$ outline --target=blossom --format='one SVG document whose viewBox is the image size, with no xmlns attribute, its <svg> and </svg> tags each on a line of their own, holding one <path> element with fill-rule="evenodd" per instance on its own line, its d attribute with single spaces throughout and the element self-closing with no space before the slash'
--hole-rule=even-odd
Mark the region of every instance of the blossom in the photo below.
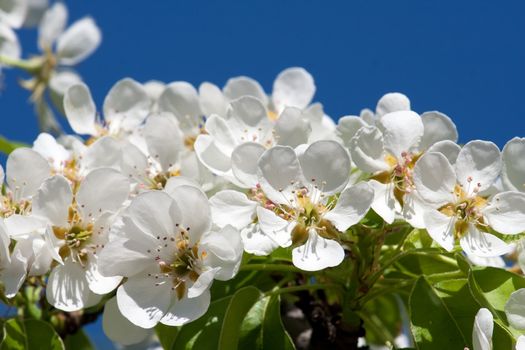
<svg viewBox="0 0 525 350">
<path fill-rule="evenodd" d="M 138 195 L 123 214 L 123 224 L 115 233 L 100 255 L 102 274 L 126 276 L 127 280 L 117 289 L 117 301 L 120 312 L 132 323 L 143 328 L 153 328 L 158 322 L 174 326 L 182 325 L 199 317 L 205 313 L 210 303 L 209 287 L 214 279 L 225 280 L 232 278 L 237 272 L 242 254 L 242 245 L 237 231 L 229 225 L 219 231 L 211 230 L 211 220 L 207 196 L 199 189 L 188 184 L 181 184 L 173 189 L 170 194 L 159 191 L 146 192 Z"/>
<path fill-rule="evenodd" d="M 510 247 L 502 240 L 492 234 L 492 230 L 502 234 L 517 234 L 525 230 L 525 194 L 511 191 L 498 193 L 488 198 L 483 194 L 496 180 L 500 173 L 501 167 L 501 157 L 498 147 L 490 142 L 476 140 L 466 144 L 459 153 L 455 167 L 451 165 L 445 156 L 439 153 L 431 152 L 424 155 L 417 163 L 414 170 L 414 181 L 420 195 L 432 208 L 424 213 L 425 227 L 434 240 L 449 251 L 453 249 L 455 239 L 459 239 L 462 248 L 467 254 L 487 257 L 503 255 L 509 251 Z"/>
<path fill-rule="evenodd" d="M 60 175 L 56 175 L 48 179 L 39 190 L 33 201 L 33 215 L 46 220 L 48 224 L 46 233 L 53 244 L 55 252 L 54 258 L 60 263 L 52 269 L 47 282 L 46 297 L 50 304 L 64 311 L 75 311 L 94 304 L 100 300 L 100 296 L 94 295 L 108 293 L 118 285 L 121 280 L 120 276 L 104 277 L 99 274 L 98 254 L 107 242 L 107 231 L 111 225 L 113 214 L 117 212 L 128 197 L 129 181 L 114 169 L 103 169 L 92 170 L 79 184 L 72 187 L 66 178 Z"/>
<path fill-rule="evenodd" d="M 473 329 L 472 334 L 473 350 L 492 350 L 492 337 L 494 325 L 493 320 L 493 316 L 489 310 L 485 308 L 481 308 L 478 312 L 475 317 Z"/>
<path fill-rule="evenodd" d="M 13 28 L 20 28 L 24 22 L 28 8 L 28 0 L 12 0 L 10 1 L 5 1 L 0 4 L 0 22 L 4 23 Z"/>
<path fill-rule="evenodd" d="M 413 169 L 421 154 L 429 147 L 438 141 L 449 140 L 454 142 L 457 138 L 457 132 L 453 123 L 445 116 L 437 112 L 429 112 L 422 118 L 414 112 L 402 110 L 385 114 L 378 119 L 375 126 L 367 125 L 360 127 L 350 141 L 345 141 L 351 152 L 353 162 L 363 171 L 371 174 L 370 185 L 374 188 L 375 196 L 372 208 L 388 223 L 392 223 L 397 214 L 402 214 L 407 221 L 416 227 L 423 228 L 422 215 L 424 204 L 414 187 L 412 176 Z"/>
<path fill-rule="evenodd" d="M 350 159 L 344 148 L 334 141 L 317 141 L 298 154 L 289 146 L 276 146 L 266 151 L 261 157 L 258 163 L 258 171 L 260 186 L 263 195 L 257 198 L 263 203 L 256 209 L 260 228 L 264 234 L 283 247 L 293 245 L 292 256 L 294 265 L 302 269 L 313 271 L 337 265 L 344 259 L 344 249 L 338 241 L 340 233 L 360 221 L 369 210 L 373 197 L 373 191 L 367 183 L 360 183 L 345 189 L 350 171 Z"/>
<path fill-rule="evenodd" d="M 525 311 L 524 307 L 525 295 L 525 289 L 521 288 L 513 292 L 506 303 L 504 309 L 507 319 L 510 325 L 514 328 L 518 330 L 525 330 Z"/>
</svg>

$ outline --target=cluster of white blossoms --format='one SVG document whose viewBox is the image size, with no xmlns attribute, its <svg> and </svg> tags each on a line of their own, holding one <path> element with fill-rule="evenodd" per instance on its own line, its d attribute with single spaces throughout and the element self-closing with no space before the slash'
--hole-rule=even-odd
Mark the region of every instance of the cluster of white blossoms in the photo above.
<svg viewBox="0 0 525 350">
<path fill-rule="evenodd" d="M 512 251 L 525 227 L 525 138 L 514 138 L 500 151 L 494 143 L 476 140 L 460 146 L 455 125 L 445 114 L 434 111 L 421 114 L 412 111 L 407 96 L 391 92 L 380 99 L 375 110 L 363 110 L 360 116 L 344 116 L 335 124 L 319 103 L 311 103 L 316 89 L 312 76 L 302 68 L 287 68 L 276 77 L 271 95 L 267 95 L 258 82 L 248 77 L 231 78 L 222 89 L 206 81 L 197 89 L 187 82 L 162 83 L 154 81 L 142 84 L 126 77 L 110 89 L 101 109 L 97 109 L 88 87 L 79 81 L 67 80 L 62 107 L 75 134 L 55 138 L 46 132 L 39 135 L 31 148 L 18 148 L 10 154 L 6 164 L 5 181 L 0 198 L 0 278 L 7 297 L 14 297 L 27 277 L 46 276 L 46 300 L 57 309 L 70 312 L 96 305 L 107 296 L 103 325 L 109 337 L 125 344 L 140 342 L 156 324 L 181 326 L 202 316 L 210 305 L 210 288 L 214 280 L 230 280 L 238 272 L 244 252 L 264 257 L 279 248 L 286 248 L 297 268 L 307 271 L 317 271 L 341 264 L 345 258 L 345 233 L 372 211 L 388 224 L 398 221 L 426 231 L 445 250 L 461 249 L 472 259 L 500 257 Z M 75 64 L 97 47 L 100 38 L 91 19 L 80 20 L 63 33 L 67 11 L 58 2 L 45 13 L 40 30 L 40 45 L 59 65 Z M 86 35 L 91 48 L 76 45 L 75 35 Z"/>
<path fill-rule="evenodd" d="M 287 68 L 277 76 L 269 95 L 256 80 L 243 76 L 230 79 L 222 88 L 205 81 L 197 89 L 186 81 L 140 83 L 128 77 L 115 83 L 98 109 L 89 89 L 72 67 L 92 54 L 101 43 L 101 32 L 91 17 L 81 18 L 67 27 L 68 11 L 63 2 L 43 0 L 0 0 L 0 68 L 21 68 L 31 77 L 20 84 L 31 93 L 42 131 L 31 146 L 14 149 L 0 173 L 0 296 L 15 300 L 28 287 L 44 287 L 46 303 L 66 314 L 104 305 L 103 327 L 110 339 L 125 345 L 139 343 L 150 336 L 155 325 L 182 326 L 203 316 L 210 306 L 212 282 L 232 280 L 249 259 L 288 253 L 286 272 L 306 271 L 311 281 L 323 281 L 315 272 L 340 265 L 347 259 L 360 262 L 353 254 L 364 232 L 383 231 L 378 246 L 395 225 L 432 237 L 434 252 L 462 252 L 474 265 L 507 266 L 501 257 L 517 251 L 513 259 L 525 270 L 525 138 L 513 138 L 501 150 L 493 143 L 476 139 L 460 146 L 456 127 L 450 118 L 439 111 L 413 112 L 408 98 L 400 93 L 388 93 L 379 99 L 375 110 L 363 109 L 359 115 L 342 116 L 336 123 L 324 113 L 322 104 L 312 102 L 317 88 L 312 77 L 304 68 Z M 473 350 L 491 350 L 495 311 L 481 308 L 473 322 Z M 525 331 L 525 287 L 511 294 L 504 310 L 509 324 L 516 330 Z M 37 27 L 39 54 L 25 59 L 15 31 L 22 27 Z M 74 134 L 65 135 L 52 110 L 65 115 Z M 376 280 L 356 273 L 360 286 L 368 291 Z M 516 349 L 525 350 L 525 335 L 518 338 Z M 374 275 L 380 267 L 375 262 L 368 267 Z"/>
</svg>

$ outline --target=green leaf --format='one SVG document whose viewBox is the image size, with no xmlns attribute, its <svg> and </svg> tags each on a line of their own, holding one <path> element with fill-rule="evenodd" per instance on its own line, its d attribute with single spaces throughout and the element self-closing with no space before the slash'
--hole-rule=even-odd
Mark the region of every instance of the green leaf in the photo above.
<svg viewBox="0 0 525 350">
<path fill-rule="evenodd" d="M 504 321 L 505 324 L 508 325 L 504 311 L 504 307 L 509 298 L 511 293 L 517 290 L 525 287 L 525 278 L 503 269 L 491 267 L 486 267 L 482 268 L 476 268 L 472 270 L 469 276 L 469 282 L 473 295 L 481 306 L 487 308 L 492 311 L 493 315 Z"/>
<path fill-rule="evenodd" d="M 17 319 L 10 319 L 5 324 L 5 332 L 6 338 L 2 343 L 1 350 L 38 350 L 42 349 L 51 350 L 65 350 L 64 345 L 61 339 L 51 325 L 42 321 L 31 319 L 21 321 Z"/>
<path fill-rule="evenodd" d="M 171 349 L 175 350 L 186 349 L 225 349 L 232 350 L 237 348 L 238 336 L 242 322 L 246 314 L 255 302 L 260 298 L 261 294 L 257 288 L 251 286 L 249 287 L 241 288 L 232 295 L 216 300 L 211 303 L 207 313 L 197 320 L 190 323 L 180 328 L 179 332 L 173 343 Z"/>
<path fill-rule="evenodd" d="M 247 287 L 240 290 L 234 294 L 226 310 L 221 330 L 219 341 L 219 349 L 229 350 L 237 348 L 239 337 L 239 333 L 241 326 L 243 320 L 250 309 L 261 297 L 261 292 L 257 289 L 253 287 Z"/>
<path fill-rule="evenodd" d="M 27 342 L 27 338 L 23 322 L 17 319 L 10 319 L 4 323 L 4 340 L 2 343 L 1 350 L 23 350 L 28 348 Z"/>
<path fill-rule="evenodd" d="M 250 310 L 242 323 L 240 335 L 239 349 L 267 350 L 280 349 L 291 350 L 295 349 L 292 340 L 286 331 L 282 322 L 280 311 L 280 299 L 279 295 L 269 296 L 258 301 Z"/>
<path fill-rule="evenodd" d="M 397 296 L 391 294 L 389 295 L 385 295 L 374 299 L 364 305 L 362 313 L 368 317 L 363 318 L 365 329 L 367 330 L 366 335 L 367 343 L 372 344 L 379 344 L 384 345 L 386 340 L 393 340 L 398 333 L 399 335 L 402 325 L 402 316 Z"/>
<path fill-rule="evenodd" d="M 157 336 L 158 337 L 163 349 L 171 349 L 174 343 L 178 333 L 179 328 L 165 325 L 161 323 L 160 323 L 155 327 L 155 331 Z"/>
<path fill-rule="evenodd" d="M 0 152 L 1 152 L 7 155 L 17 148 L 22 147 L 28 147 L 30 146 L 23 143 L 14 141 L 11 141 L 2 136 L 0 136 Z"/>
<path fill-rule="evenodd" d="M 411 322 L 411 330 L 418 349 L 423 350 L 463 349 L 466 346 L 471 346 L 471 332 L 466 332 L 465 327 L 458 324 L 457 314 L 466 310 L 471 323 L 470 329 L 472 329 L 473 316 L 471 314 L 476 307 L 475 302 L 473 308 L 469 305 L 469 297 L 465 300 L 456 300 L 468 293 L 468 288 L 466 285 L 466 280 L 459 280 L 460 282 L 451 286 L 441 286 L 439 292 L 434 289 L 423 276 L 416 281 L 409 300 L 409 310 Z M 463 308 L 458 304 L 462 303 L 465 304 Z M 446 297 L 452 299 L 445 302 Z M 450 291 L 445 287 L 449 287 Z"/>
<path fill-rule="evenodd" d="M 76 333 L 67 335 L 64 340 L 65 350 L 92 350 L 94 349 L 93 345 L 88 337 L 83 330 L 78 330 Z"/>
</svg>

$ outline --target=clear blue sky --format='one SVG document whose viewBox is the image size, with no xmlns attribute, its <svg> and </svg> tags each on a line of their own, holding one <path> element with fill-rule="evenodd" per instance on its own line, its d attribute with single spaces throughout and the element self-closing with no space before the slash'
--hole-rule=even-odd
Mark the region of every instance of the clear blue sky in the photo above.
<svg viewBox="0 0 525 350">
<path fill-rule="evenodd" d="M 99 107 L 107 91 L 117 79 L 130 76 L 140 81 L 155 79 L 166 81 L 185 80 L 197 85 L 206 80 L 222 86 L 230 76 L 247 75 L 260 81 L 269 92 L 275 75 L 287 66 L 303 66 L 314 75 L 317 87 L 316 100 L 324 104 L 326 112 L 336 119 L 343 115 L 356 114 L 364 107 L 374 107 L 378 98 L 387 92 L 399 91 L 409 95 L 415 111 L 439 110 L 452 117 L 458 127 L 461 142 L 479 138 L 495 141 L 501 148 L 512 136 L 525 136 L 525 2 L 517 0 L 501 2 L 487 1 L 318 1 L 306 0 L 238 1 L 99 0 L 67 2 L 72 20 L 91 13 L 103 31 L 103 42 L 98 51 L 77 68 L 90 87 Z M 6 89 L 0 97 L 0 111 L 3 124 L 0 134 L 29 143 L 37 134 L 36 124 L 30 107 L 25 105 L 27 94 L 16 86 L 16 72 L 8 71 L 5 80 Z M 28 53 L 34 52 L 35 33 L 25 32 L 21 37 Z"/>
</svg>

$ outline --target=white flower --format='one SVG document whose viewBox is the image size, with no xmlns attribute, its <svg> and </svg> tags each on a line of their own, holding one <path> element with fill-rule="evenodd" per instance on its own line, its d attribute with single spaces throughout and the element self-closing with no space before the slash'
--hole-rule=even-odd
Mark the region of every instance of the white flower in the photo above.
<svg viewBox="0 0 525 350">
<path fill-rule="evenodd" d="M 489 310 L 485 308 L 481 308 L 478 312 L 475 317 L 472 335 L 473 350 L 492 350 L 492 338 L 494 325 L 493 320 L 493 316 Z"/>
<path fill-rule="evenodd" d="M 482 141 L 471 141 L 464 146 L 459 154 L 454 168 L 443 154 L 432 152 L 425 154 L 417 163 L 414 169 L 414 181 L 419 194 L 433 209 L 426 211 L 424 215 L 425 227 L 434 240 L 449 251 L 453 249 L 455 239 L 459 239 L 462 248 L 467 254 L 485 257 L 498 256 L 509 252 L 512 247 L 489 232 L 492 229 L 502 234 L 517 234 L 525 231 L 525 194 L 518 192 L 501 192 L 489 198 L 482 195 L 483 191 L 490 188 L 499 175 L 501 167 L 501 159 L 499 149 L 493 143 Z"/>
<path fill-rule="evenodd" d="M 520 138 L 516 137 L 509 141 L 505 146 L 502 153 L 503 167 L 501 177 L 503 185 L 506 190 L 525 192 L 525 157 L 523 156 L 525 153 L 525 138 Z"/>
<path fill-rule="evenodd" d="M 93 294 L 105 294 L 114 289 L 120 282 L 120 277 L 104 277 L 100 275 L 97 255 L 107 241 L 107 232 L 111 223 L 112 216 L 121 206 L 128 196 L 129 186 L 128 180 L 116 171 L 111 169 L 98 169 L 89 173 L 80 183 L 77 188 L 72 188 L 67 179 L 60 175 L 55 175 L 44 183 L 33 200 L 33 215 L 46 219 L 49 225 L 46 232 L 55 249 L 54 258 L 61 264 L 53 268 L 49 277 L 46 295 L 49 303 L 64 311 L 75 311 L 94 304 L 101 298 Z"/>
<path fill-rule="evenodd" d="M 302 269 L 312 271 L 338 265 L 344 259 L 344 249 L 338 241 L 339 234 L 361 220 L 369 209 L 373 198 L 373 192 L 367 183 L 360 183 L 345 189 L 350 174 L 350 159 L 344 148 L 334 141 L 319 141 L 312 144 L 297 155 L 292 148 L 285 146 L 276 146 L 266 151 L 261 157 L 258 163 L 258 171 L 261 194 L 255 194 L 254 198 L 261 203 L 256 209 L 260 228 L 264 234 L 283 247 L 294 245 L 292 253 L 294 265 Z"/>
<path fill-rule="evenodd" d="M 83 60 L 94 52 L 101 42 L 101 34 L 99 29 L 92 18 L 88 17 L 83 18 L 73 23 L 70 27 L 65 30 L 68 15 L 66 6 L 59 2 L 56 2 L 46 11 L 39 25 L 39 45 L 42 50 L 51 50 L 56 42 L 56 51 L 55 55 L 59 65 L 74 65 Z"/>
<path fill-rule="evenodd" d="M 362 171 L 372 174 L 370 184 L 374 188 L 375 198 L 372 207 L 387 223 L 392 223 L 397 214 L 402 214 L 407 221 L 415 227 L 422 228 L 423 224 L 422 214 L 424 210 L 424 204 L 414 187 L 412 176 L 413 167 L 424 150 L 439 141 L 444 140 L 454 141 L 458 138 L 456 128 L 449 118 L 437 112 L 427 112 L 423 118 L 411 111 L 402 110 L 385 114 L 376 121 L 376 126 L 366 125 L 359 127 L 363 122 L 347 122 L 344 130 L 339 126 L 340 137 L 355 135 L 349 141 L 344 139 L 344 143 L 349 147 L 353 161 Z M 360 128 L 354 134 L 356 127 Z M 390 110 L 385 106 L 384 111 Z"/>
<path fill-rule="evenodd" d="M 209 287 L 214 279 L 226 280 L 232 278 L 237 272 L 242 254 L 242 246 L 238 232 L 230 225 L 217 232 L 211 230 L 211 221 L 208 200 L 204 193 L 196 187 L 178 183 L 169 194 L 158 191 L 142 193 L 133 200 L 123 216 L 123 224 L 115 233 L 100 255 L 102 274 L 126 276 L 127 280 L 117 290 L 117 301 L 121 313 L 134 324 L 143 328 L 152 328 L 159 322 L 167 325 L 178 326 L 196 319 L 206 312 L 210 301 Z"/>
<path fill-rule="evenodd" d="M 104 120 L 98 120 L 96 108 L 89 89 L 85 84 L 81 83 L 73 85 L 68 89 L 64 97 L 64 108 L 68 120 L 73 130 L 77 133 L 83 135 L 89 135 L 96 138 L 108 134 L 118 137 L 122 137 L 131 134 L 146 118 L 150 112 L 151 100 L 141 84 L 129 78 L 125 78 L 117 82 L 107 94 L 103 104 Z"/>
</svg>

